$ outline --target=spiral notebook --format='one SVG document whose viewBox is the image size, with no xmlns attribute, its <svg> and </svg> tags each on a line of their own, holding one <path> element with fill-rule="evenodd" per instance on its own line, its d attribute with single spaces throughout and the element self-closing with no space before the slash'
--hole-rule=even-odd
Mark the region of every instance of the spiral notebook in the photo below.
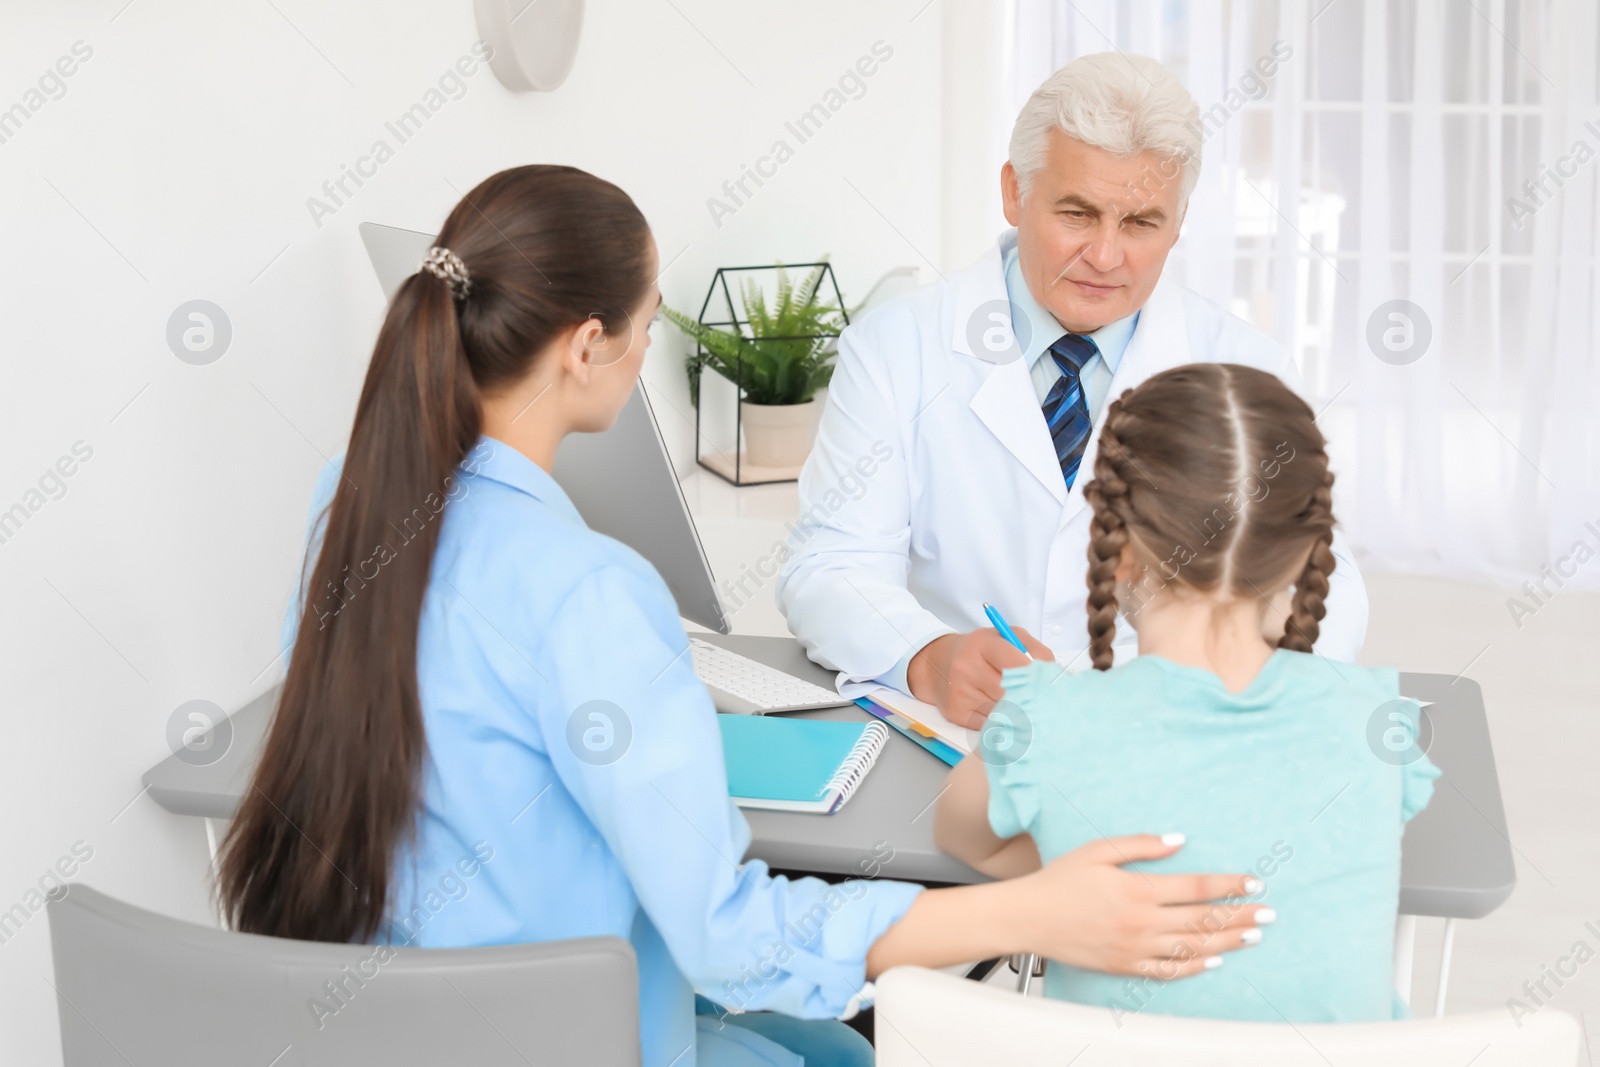
<svg viewBox="0 0 1600 1067">
<path fill-rule="evenodd" d="M 720 713 L 719 717 L 729 789 L 735 803 L 744 808 L 832 814 L 848 801 L 880 755 L 889 733 L 881 722 L 862 723 Z"/>
</svg>

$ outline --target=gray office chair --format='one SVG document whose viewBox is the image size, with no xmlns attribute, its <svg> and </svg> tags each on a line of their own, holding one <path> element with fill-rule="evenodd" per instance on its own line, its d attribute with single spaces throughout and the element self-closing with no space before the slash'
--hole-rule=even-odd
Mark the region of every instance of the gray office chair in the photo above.
<svg viewBox="0 0 1600 1067">
<path fill-rule="evenodd" d="M 613 937 L 467 949 L 399 949 L 384 963 L 369 946 L 296 941 L 219 930 L 153 914 L 76 883 L 48 904 L 65 1067 L 127 1067 L 128 1063 L 183 1067 L 213 1067 L 220 1063 L 270 1067 L 328 1067 L 362 1063 L 407 1067 L 445 1063 L 492 1067 L 535 1064 L 639 1065 L 637 964 L 631 944 Z"/>
</svg>

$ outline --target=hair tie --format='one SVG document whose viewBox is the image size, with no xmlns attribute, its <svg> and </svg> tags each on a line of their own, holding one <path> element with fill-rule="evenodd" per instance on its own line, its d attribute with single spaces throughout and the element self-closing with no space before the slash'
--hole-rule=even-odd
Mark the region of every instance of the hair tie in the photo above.
<svg viewBox="0 0 1600 1067">
<path fill-rule="evenodd" d="M 426 257 L 418 270 L 426 270 L 447 283 L 455 300 L 465 300 L 471 291 L 472 278 L 464 262 L 456 253 L 445 247 L 435 246 L 430 248 Z"/>
</svg>

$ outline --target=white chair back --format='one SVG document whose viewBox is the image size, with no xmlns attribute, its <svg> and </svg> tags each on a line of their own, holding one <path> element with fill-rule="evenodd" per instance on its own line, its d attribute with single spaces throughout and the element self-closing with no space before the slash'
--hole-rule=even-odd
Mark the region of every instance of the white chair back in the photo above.
<svg viewBox="0 0 1600 1067">
<path fill-rule="evenodd" d="M 1108 1010 L 1087 1005 L 1019 996 L 1013 991 L 919 968 L 901 967 L 889 971 L 878 980 L 875 1029 L 878 1067 L 967 1067 L 986 1064 L 1072 1063 L 1073 1067 L 1163 1067 L 1179 1063 L 1192 1067 L 1235 1067 L 1260 1064 L 1275 1067 L 1509 1067 L 1573 1067 L 1579 1054 L 1580 1029 L 1574 1017 L 1550 1008 L 1515 1022 L 1505 1011 L 1391 1022 L 1292 1025 L 1194 1019 L 1143 1013 L 1114 1019 Z"/>
</svg>

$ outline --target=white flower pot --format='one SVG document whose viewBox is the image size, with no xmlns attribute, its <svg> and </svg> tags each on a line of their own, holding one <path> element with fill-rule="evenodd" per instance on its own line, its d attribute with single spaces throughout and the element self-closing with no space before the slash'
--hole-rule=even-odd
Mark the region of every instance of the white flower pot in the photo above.
<svg viewBox="0 0 1600 1067">
<path fill-rule="evenodd" d="M 821 395 L 806 403 L 786 405 L 766 405 L 740 401 L 741 419 L 746 447 L 746 458 L 750 464 L 762 467 L 794 467 L 803 464 L 813 444 L 822 408 Z"/>
</svg>

